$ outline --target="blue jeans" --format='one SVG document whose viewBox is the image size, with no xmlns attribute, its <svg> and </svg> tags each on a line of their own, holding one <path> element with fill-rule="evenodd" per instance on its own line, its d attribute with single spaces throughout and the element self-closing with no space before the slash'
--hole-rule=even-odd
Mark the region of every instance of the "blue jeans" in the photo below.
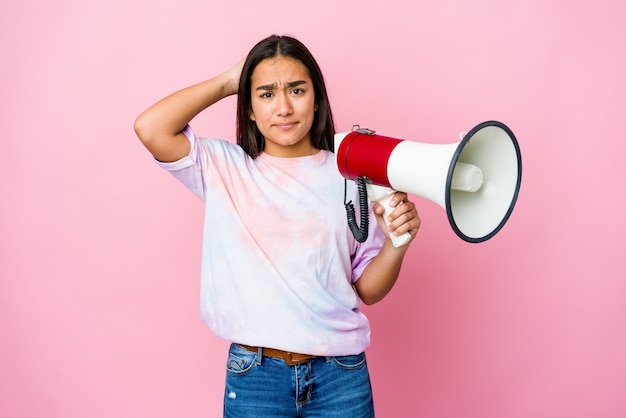
<svg viewBox="0 0 626 418">
<path fill-rule="evenodd" d="M 259 359 L 257 353 L 248 350 L 236 344 L 231 344 L 228 357 L 224 402 L 224 418 L 320 417 L 327 418 L 374 418 L 373 400 L 370 380 L 364 353 L 356 355 L 336 357 L 319 357 L 301 364 L 289 366 L 281 359 L 264 356 Z"/>
</svg>

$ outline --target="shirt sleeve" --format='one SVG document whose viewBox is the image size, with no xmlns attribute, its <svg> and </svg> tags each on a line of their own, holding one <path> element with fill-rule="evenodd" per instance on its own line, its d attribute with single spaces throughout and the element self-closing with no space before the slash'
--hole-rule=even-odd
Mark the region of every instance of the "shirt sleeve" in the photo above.
<svg viewBox="0 0 626 418">
<path fill-rule="evenodd" d="M 205 199 L 205 191 L 201 158 L 201 152 L 199 152 L 198 140 L 190 126 L 187 126 L 183 131 L 189 140 L 191 145 L 189 154 L 179 160 L 172 162 L 163 162 L 157 161 L 158 165 L 172 174 L 197 196 L 204 201 Z"/>
<path fill-rule="evenodd" d="M 352 257 L 352 275 L 351 279 L 353 284 L 354 283 L 359 280 L 365 269 L 369 263 L 379 252 L 385 240 L 385 236 L 378 226 L 373 210 L 373 205 L 370 205 L 369 214 L 369 230 L 368 237 L 364 242 L 357 245 L 357 249 Z"/>
</svg>

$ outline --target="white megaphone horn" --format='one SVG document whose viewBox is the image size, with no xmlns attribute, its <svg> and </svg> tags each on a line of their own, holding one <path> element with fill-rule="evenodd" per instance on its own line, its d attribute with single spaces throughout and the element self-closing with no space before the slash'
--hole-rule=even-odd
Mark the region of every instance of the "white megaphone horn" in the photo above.
<svg viewBox="0 0 626 418">
<path fill-rule="evenodd" d="M 466 242 L 477 243 L 486 241 L 495 235 L 506 223 L 516 203 L 521 183 L 521 153 L 515 136 L 507 126 L 497 121 L 487 121 L 476 126 L 463 136 L 460 142 L 448 144 L 428 144 L 380 136 L 373 131 L 355 126 L 351 132 L 339 133 L 334 136 L 337 165 L 343 177 L 355 181 L 359 178 L 366 178 L 368 194 L 373 201 L 377 201 L 385 206 L 385 212 L 393 210 L 386 204 L 395 190 L 423 197 L 436 203 L 446 210 L 449 222 L 455 233 Z M 392 238 L 396 247 L 404 244 L 411 238 L 407 235 Z"/>
</svg>

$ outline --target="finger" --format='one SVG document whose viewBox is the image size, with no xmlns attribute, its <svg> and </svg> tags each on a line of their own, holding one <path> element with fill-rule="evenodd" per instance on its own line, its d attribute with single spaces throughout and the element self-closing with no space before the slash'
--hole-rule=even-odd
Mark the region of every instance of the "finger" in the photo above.
<svg viewBox="0 0 626 418">
<path fill-rule="evenodd" d="M 389 226 L 391 231 L 401 233 L 406 231 L 412 228 L 411 222 L 415 217 L 409 212 L 400 215 L 391 222 Z"/>
<path fill-rule="evenodd" d="M 385 210 L 384 206 L 376 202 L 375 202 L 372 209 L 373 209 L 374 214 L 378 216 L 383 216 L 385 211 Z"/>
<path fill-rule="evenodd" d="M 410 210 L 404 211 L 395 215 L 397 215 L 390 223 L 390 229 L 394 231 L 396 230 L 404 232 L 408 230 L 417 229 L 419 228 L 420 222 L 419 216 L 413 204 L 407 204 L 406 207 L 411 206 Z"/>
<path fill-rule="evenodd" d="M 406 201 L 408 197 L 406 193 L 402 192 L 395 192 L 390 202 L 390 206 L 395 208 L 399 206 Z"/>
<path fill-rule="evenodd" d="M 415 209 L 415 205 L 411 202 L 403 202 L 395 208 L 389 215 L 389 220 L 392 222 L 400 217 L 405 214 L 413 212 L 413 215 L 408 215 L 409 219 L 410 218 L 417 215 L 417 211 Z"/>
</svg>

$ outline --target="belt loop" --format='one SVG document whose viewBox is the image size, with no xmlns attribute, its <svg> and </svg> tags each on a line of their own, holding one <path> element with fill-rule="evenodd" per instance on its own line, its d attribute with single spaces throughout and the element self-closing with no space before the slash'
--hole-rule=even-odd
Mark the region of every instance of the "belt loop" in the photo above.
<svg viewBox="0 0 626 418">
<path fill-rule="evenodd" d="M 259 367 L 262 364 L 263 348 L 259 346 L 257 352 L 257 356 L 256 363 Z"/>
</svg>

